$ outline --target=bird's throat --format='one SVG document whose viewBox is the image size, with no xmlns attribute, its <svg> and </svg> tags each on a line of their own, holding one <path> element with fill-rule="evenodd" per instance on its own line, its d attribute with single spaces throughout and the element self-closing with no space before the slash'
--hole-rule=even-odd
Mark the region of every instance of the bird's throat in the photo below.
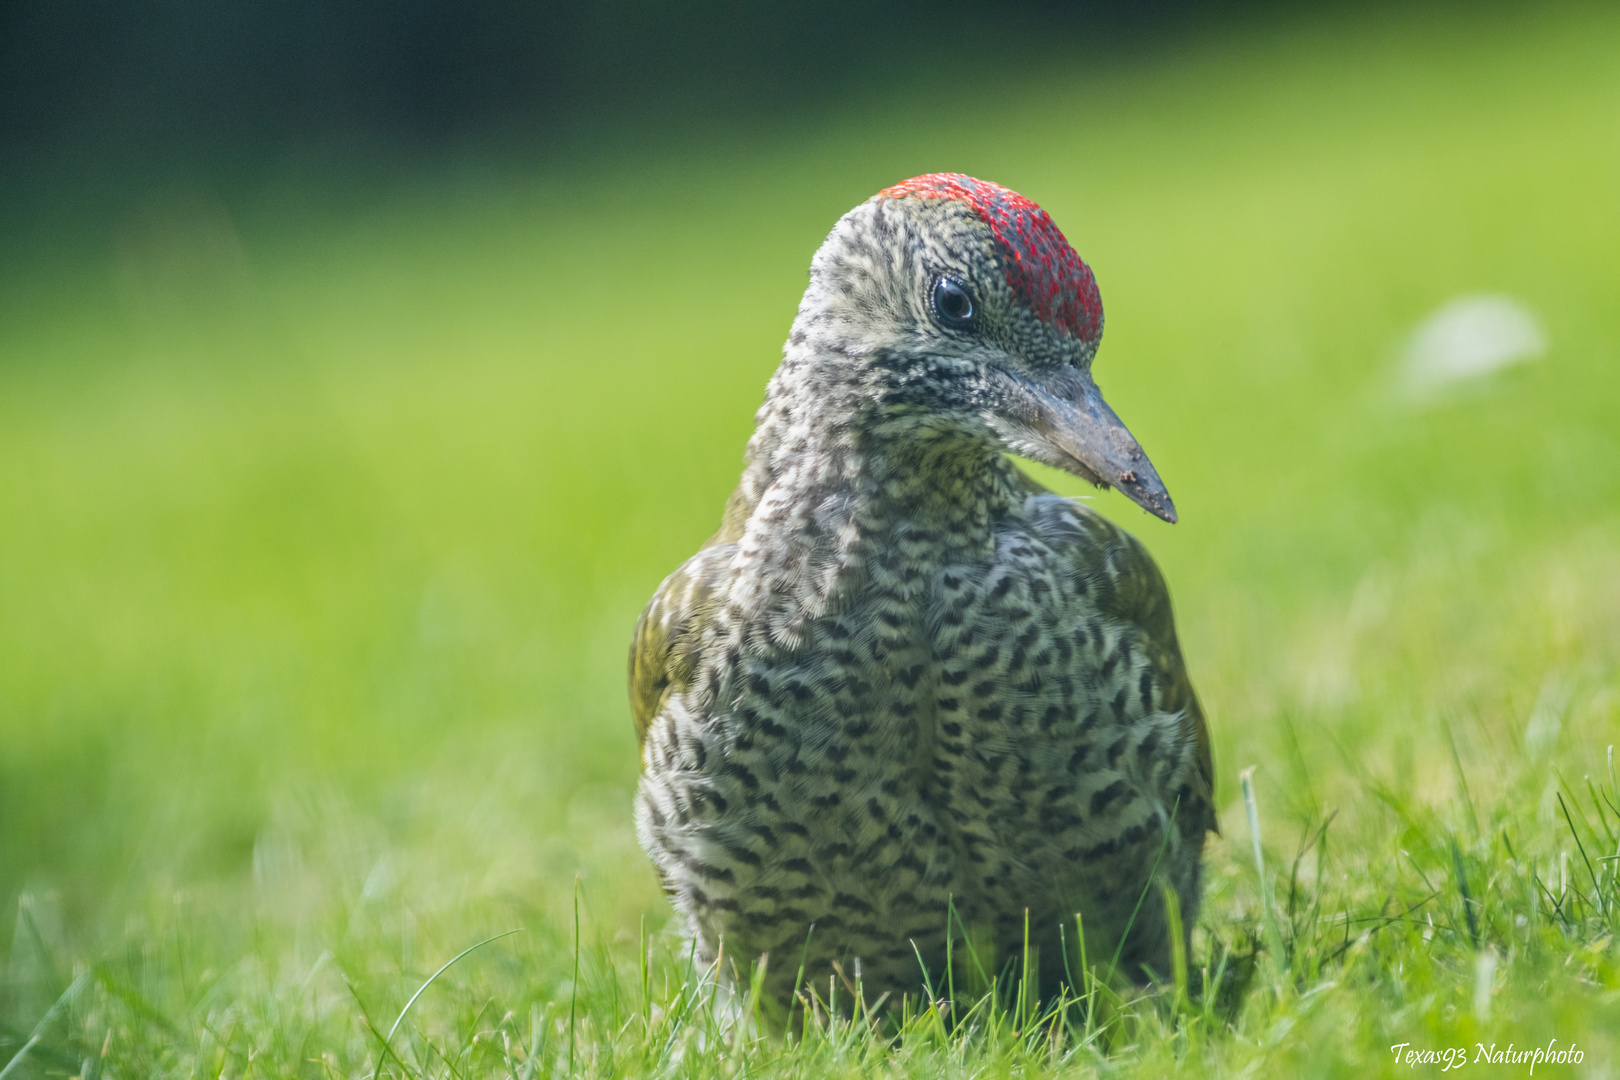
<svg viewBox="0 0 1620 1080">
<path fill-rule="evenodd" d="M 793 617 L 813 617 L 833 609 L 862 589 L 873 566 L 904 561 L 910 551 L 928 550 L 932 558 L 966 563 L 988 559 L 994 551 L 997 524 L 1022 503 L 1027 492 L 1014 465 L 992 446 L 901 411 L 889 410 L 859 387 L 796 383 L 779 372 L 758 418 L 758 429 L 749 444 L 748 463 L 731 514 L 742 523 L 738 555 L 746 574 L 756 577 L 755 597 L 792 610 Z"/>
</svg>

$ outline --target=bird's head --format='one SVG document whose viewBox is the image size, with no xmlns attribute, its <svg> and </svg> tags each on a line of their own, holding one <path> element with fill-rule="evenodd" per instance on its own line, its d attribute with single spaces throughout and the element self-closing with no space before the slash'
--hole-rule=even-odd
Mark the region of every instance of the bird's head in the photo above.
<svg viewBox="0 0 1620 1080">
<path fill-rule="evenodd" d="M 990 442 L 1012 453 L 1062 469 L 1096 485 L 1115 487 L 1144 509 L 1171 523 L 1177 518 L 1169 494 L 1140 446 L 1103 399 L 1090 371 L 1103 327 L 1102 303 L 1093 275 L 1043 209 L 1022 196 L 996 184 L 957 174 L 929 174 L 890 187 L 844 216 L 814 258 L 809 286 L 795 322 L 793 340 L 807 344 L 819 355 L 882 368 L 892 375 L 890 396 L 901 415 L 936 435 L 950 433 Z"/>
</svg>

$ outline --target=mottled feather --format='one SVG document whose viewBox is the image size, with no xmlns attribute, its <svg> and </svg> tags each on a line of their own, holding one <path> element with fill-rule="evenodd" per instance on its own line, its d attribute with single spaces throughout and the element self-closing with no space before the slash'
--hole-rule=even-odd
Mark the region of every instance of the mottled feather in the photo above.
<svg viewBox="0 0 1620 1080">
<path fill-rule="evenodd" d="M 1109 423 L 1109 445 L 1136 446 L 1088 382 L 1102 317 L 1090 272 L 1035 204 L 979 180 L 935 176 L 901 186 L 846 215 L 822 248 L 719 531 L 660 586 L 637 625 L 630 655 L 630 694 L 643 760 L 637 830 L 705 959 L 771 957 L 763 988 L 779 1004 L 792 996 L 798 956 L 812 985 L 857 971 L 870 995 L 913 993 L 965 936 L 989 971 L 1028 945 L 1042 964 L 1035 981 L 1048 993 L 1063 980 L 1062 931 L 1082 912 L 1095 957 L 1119 951 L 1123 973 L 1166 972 L 1171 949 L 1163 905 L 1143 900 L 1159 881 L 1179 894 L 1186 931 L 1198 914 L 1204 832 L 1214 827 L 1209 735 L 1181 655 L 1164 578 L 1140 542 L 1098 514 L 1031 481 L 1004 452 L 1062 454 L 1038 442 L 1053 421 L 1040 403 L 1058 401 L 1072 423 Z M 972 293 L 977 320 L 968 332 L 941 325 L 929 308 L 929 288 L 946 272 Z M 1137 447 L 1131 468 L 1158 481 Z M 1070 471 L 1095 480 L 1098 470 L 1077 462 Z"/>
</svg>

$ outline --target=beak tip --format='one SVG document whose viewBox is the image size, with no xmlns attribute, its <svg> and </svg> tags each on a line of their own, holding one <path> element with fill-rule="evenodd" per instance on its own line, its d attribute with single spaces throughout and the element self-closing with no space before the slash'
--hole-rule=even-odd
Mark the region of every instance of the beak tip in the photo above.
<svg viewBox="0 0 1620 1080">
<path fill-rule="evenodd" d="M 1170 524 L 1176 524 L 1178 520 L 1178 515 L 1174 506 L 1166 495 L 1161 495 L 1155 498 L 1144 499 L 1139 504 L 1148 513 Z"/>
<path fill-rule="evenodd" d="M 1127 471 L 1113 481 L 1113 486 L 1146 512 L 1170 524 L 1178 523 L 1178 515 L 1169 494 L 1150 467 L 1148 477 L 1139 476 L 1135 471 Z"/>
</svg>

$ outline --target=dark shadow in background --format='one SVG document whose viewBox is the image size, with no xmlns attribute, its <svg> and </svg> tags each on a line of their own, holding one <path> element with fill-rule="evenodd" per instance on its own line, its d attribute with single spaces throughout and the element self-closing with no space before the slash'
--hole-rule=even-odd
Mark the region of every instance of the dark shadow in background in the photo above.
<svg viewBox="0 0 1620 1080">
<path fill-rule="evenodd" d="M 803 3 L 625 0 L 578 4 L 508 0 L 470 4 L 444 0 L 9 0 L 0 13 L 0 142 L 8 151 L 97 147 L 118 155 L 196 150 L 210 142 L 247 143 L 364 136 L 424 145 L 497 129 L 542 138 L 605 115 L 670 114 L 729 105 L 765 109 L 804 104 L 837 92 L 849 79 L 878 90 L 885 71 L 903 72 L 930 55 L 960 67 L 964 83 L 971 84 L 975 64 L 1094 35 L 1120 41 L 1152 39 L 1209 13 L 1209 7 L 1175 0 L 1057 2 L 1018 0 L 996 3 L 830 0 Z"/>
<path fill-rule="evenodd" d="M 746 3 L 739 0 L 557 2 L 397 0 L 0 0 L 0 185 L 13 211 L 41 199 L 116 189 L 132 172 L 179 167 L 217 184 L 260 172 L 288 156 L 384 165 L 470 150 L 542 162 L 648 139 L 677 141 L 690 132 L 793 122 L 829 105 L 880 95 L 932 94 L 943 111 L 1018 65 L 1064 54 L 1104 58 L 1138 53 L 1236 19 L 1267 18 L 1282 7 L 1253 0 L 1078 0 L 1005 0 L 999 3 L 827 0 L 804 3 Z"/>
</svg>

